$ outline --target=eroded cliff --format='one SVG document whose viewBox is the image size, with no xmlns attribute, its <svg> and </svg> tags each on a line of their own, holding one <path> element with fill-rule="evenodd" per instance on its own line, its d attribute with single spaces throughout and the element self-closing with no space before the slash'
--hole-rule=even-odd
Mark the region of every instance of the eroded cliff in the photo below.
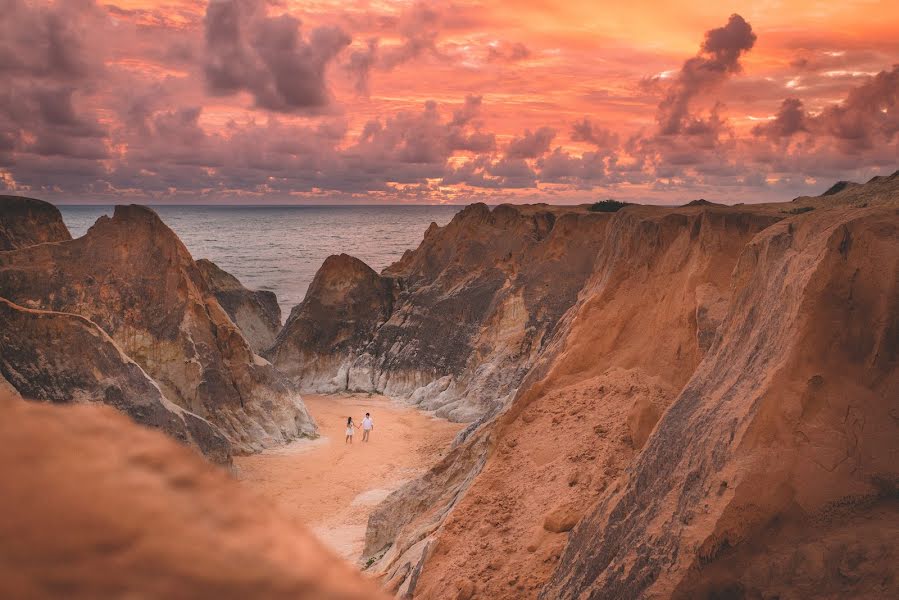
<svg viewBox="0 0 899 600">
<path fill-rule="evenodd" d="M 78 315 L 27 309 L 0 298 L 0 375 L 25 398 L 56 403 L 98 402 L 112 406 L 128 415 L 137 423 L 160 430 L 183 443 L 194 446 L 215 462 L 226 463 L 230 461 L 230 443 L 217 428 L 204 419 L 177 406 L 164 397 L 156 383 L 135 363 L 124 354 L 110 337 L 92 322 Z"/>
<path fill-rule="evenodd" d="M 400 396 L 452 420 L 471 421 L 500 409 L 516 390 L 562 316 L 573 303 L 593 267 L 593 259 L 609 215 L 542 205 L 523 207 L 500 206 L 492 211 L 480 203 L 465 208 L 445 227 L 430 226 L 421 245 L 379 275 L 356 259 L 335 256 L 324 263 L 302 304 L 295 309 L 270 354 L 274 364 L 310 388 L 323 392 L 341 389 L 375 391 Z"/>
<path fill-rule="evenodd" d="M 482 417 L 463 433 L 448 456 L 428 474 L 392 493 L 370 518 L 363 561 L 399 597 L 433 598 L 682 597 L 802 597 L 817 593 L 838 597 L 894 596 L 897 582 L 889 567 L 896 558 L 897 486 L 899 303 L 899 174 L 792 203 L 730 207 L 700 202 L 677 208 L 630 206 L 610 216 L 597 216 L 590 229 L 574 230 L 566 241 L 581 281 L 532 354 L 520 353 L 522 336 L 504 346 L 499 307 L 514 295 L 516 277 L 504 278 L 499 286 L 491 267 L 469 270 L 461 256 L 483 256 L 483 247 L 526 239 L 505 263 L 532 274 L 546 253 L 534 249 L 549 237 L 511 235 L 495 243 L 496 223 L 521 223 L 544 210 L 540 207 L 499 207 L 493 220 L 476 206 L 444 228 L 431 227 L 421 247 L 378 276 L 400 282 L 393 312 L 349 366 L 348 375 L 399 377 L 404 357 L 440 357 L 449 365 L 469 337 L 453 338 L 475 312 L 480 345 L 453 374 L 445 390 L 465 384 L 467 406 L 479 406 Z M 473 385 L 472 358 L 489 361 L 478 368 L 499 369 L 515 354 L 528 366 L 512 386 Z M 489 311 L 443 291 L 489 289 Z M 412 400 L 442 383 L 445 374 L 436 369 L 433 380 L 416 379 Z M 583 219 L 585 208 L 554 209 L 554 232 L 564 217 Z M 443 404 L 427 393 L 422 407 L 453 407 L 453 400 Z M 523 307 L 540 312 L 546 297 Z M 468 221 L 472 234 L 452 230 Z M 445 315 L 461 325 L 451 329 Z"/>
<path fill-rule="evenodd" d="M 101 217 L 82 238 L 51 244 L 42 244 L 0 254 L 0 295 L 24 307 L 79 314 L 95 323 L 109 335 L 123 351 L 149 374 L 169 400 L 215 424 L 227 435 L 236 451 L 248 452 L 314 433 L 315 429 L 295 386 L 262 358 L 254 354 L 241 333 L 216 300 L 186 248 L 152 210 L 137 206 L 118 206 L 113 217 Z"/>
</svg>

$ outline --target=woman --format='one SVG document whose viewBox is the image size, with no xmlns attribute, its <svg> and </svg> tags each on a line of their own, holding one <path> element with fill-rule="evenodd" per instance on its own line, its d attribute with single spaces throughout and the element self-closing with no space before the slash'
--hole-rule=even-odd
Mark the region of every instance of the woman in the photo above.
<svg viewBox="0 0 899 600">
<path fill-rule="evenodd" d="M 350 416 L 347 421 L 346 431 L 346 435 L 345 444 L 348 443 L 353 444 L 353 437 L 354 429 L 359 427 L 354 424 L 352 417 Z"/>
</svg>

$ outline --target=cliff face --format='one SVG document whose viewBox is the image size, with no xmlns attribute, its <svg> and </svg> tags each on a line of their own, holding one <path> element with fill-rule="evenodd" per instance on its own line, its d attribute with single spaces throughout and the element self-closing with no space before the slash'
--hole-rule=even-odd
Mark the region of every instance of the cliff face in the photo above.
<svg viewBox="0 0 899 600">
<path fill-rule="evenodd" d="M 479 437 L 489 437 L 489 449 L 470 464 L 477 476 L 462 496 L 454 500 L 449 516 L 432 537 L 415 589 L 416 596 L 438 598 L 441 588 L 452 587 L 461 579 L 469 581 L 486 597 L 534 597 L 549 576 L 573 526 L 606 487 L 628 467 L 662 413 L 700 361 L 721 320 L 721 304 L 728 301 L 730 274 L 741 249 L 756 233 L 782 218 L 773 211 L 696 206 L 673 209 L 634 206 L 610 216 L 596 253 L 595 268 L 574 305 L 562 322 L 508 409 L 465 444 L 479 444 Z M 390 572 L 394 567 L 378 564 Z"/>
<path fill-rule="evenodd" d="M 306 529 L 279 514 L 278 510 L 191 452 L 155 432 L 140 428 L 109 408 L 98 406 L 52 406 L 15 399 L 0 391 L 0 472 L 11 482 L 0 496 L 0 596 L 7 598 L 185 598 L 337 600 L 381 599 L 373 585 L 321 546 Z"/>
<path fill-rule="evenodd" d="M 218 302 L 241 332 L 255 353 L 261 353 L 271 347 L 281 327 L 281 313 L 276 296 L 272 291 L 258 290 L 250 290 L 244 287 L 237 278 L 223 270 L 207 259 L 200 259 L 195 262 L 204 280 Z"/>
<path fill-rule="evenodd" d="M 0 251 L 12 250 L 46 242 L 53 242 L 70 240 L 71 236 L 61 217 L 59 210 L 51 204 L 40 200 L 16 196 L 0 195 Z"/>
<path fill-rule="evenodd" d="M 511 397 L 565 311 L 571 306 L 592 269 L 595 252 L 608 216 L 548 206 L 515 207 L 501 206 L 492 211 L 478 203 L 460 212 L 447 227 L 431 226 L 420 246 L 379 275 L 347 256 L 325 262 L 301 305 L 296 308 L 270 354 L 274 364 L 308 387 L 325 392 L 339 389 L 372 390 L 406 398 L 437 414 L 458 421 L 470 421 L 498 410 Z"/>
<path fill-rule="evenodd" d="M 253 351 L 214 297 L 186 248 L 152 210 L 136 206 L 118 206 L 112 218 L 102 217 L 82 238 L 54 244 L 44 244 L 0 254 L 0 290 L 6 298 L 24 307 L 80 314 L 100 326 L 128 356 L 140 365 L 158 384 L 166 398 L 214 423 L 227 435 L 236 451 L 252 451 L 315 432 L 314 424 L 306 412 L 296 387 Z"/>
<path fill-rule="evenodd" d="M 700 203 L 678 208 L 630 206 L 614 214 L 602 228 L 592 268 L 570 309 L 559 319 L 514 396 L 496 416 L 471 424 L 450 454 L 428 474 L 393 493 L 371 516 L 363 558 L 399 597 L 432 598 L 702 598 L 809 597 L 892 597 L 898 584 L 889 567 L 896 559 L 897 503 L 899 305 L 899 175 L 796 203 L 729 207 Z"/>
<path fill-rule="evenodd" d="M 734 271 L 734 291 L 720 336 L 663 418 L 632 468 L 577 527 L 543 598 L 604 597 L 895 597 L 899 590 L 895 572 L 899 509 L 896 502 L 899 395 L 899 281 L 899 210 L 894 206 L 847 209 L 822 209 L 770 227 L 746 246 Z"/>
<path fill-rule="evenodd" d="M 326 391 L 347 388 L 348 367 L 377 331 L 388 319 L 393 309 L 395 280 L 380 276 L 363 262 L 345 254 L 328 257 L 314 277 L 303 302 L 294 308 L 268 357 L 277 367 L 297 381 L 303 388 Z"/>
<path fill-rule="evenodd" d="M 175 405 L 165 398 L 159 388 L 136 363 L 123 354 L 111 338 L 92 322 L 78 315 L 26 309 L 0 298 L 0 375 L 25 398 L 56 403 L 93 402 L 108 404 L 128 415 L 139 424 L 158 429 L 185 444 L 194 446 L 215 462 L 230 463 L 230 444 L 217 428 L 204 419 Z"/>
</svg>

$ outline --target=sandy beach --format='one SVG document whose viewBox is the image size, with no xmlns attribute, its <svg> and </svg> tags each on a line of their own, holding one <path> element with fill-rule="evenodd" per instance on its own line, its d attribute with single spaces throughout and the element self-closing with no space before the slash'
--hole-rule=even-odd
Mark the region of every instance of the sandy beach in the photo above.
<svg viewBox="0 0 899 600">
<path fill-rule="evenodd" d="M 353 395 L 304 395 L 304 402 L 317 423 L 321 434 L 317 440 L 302 440 L 255 455 L 235 458 L 235 475 L 241 482 L 277 502 L 285 513 L 310 527 L 320 539 L 344 558 L 355 561 L 361 553 L 369 512 L 387 495 L 406 481 L 421 474 L 443 454 L 462 425 L 435 418 L 416 409 L 377 395 L 357 394 Z M 347 416 L 353 416 L 356 423 L 360 425 L 365 412 L 371 412 L 375 428 L 368 443 L 362 443 L 362 431 L 357 429 L 353 444 L 346 444 L 344 434 Z"/>
</svg>

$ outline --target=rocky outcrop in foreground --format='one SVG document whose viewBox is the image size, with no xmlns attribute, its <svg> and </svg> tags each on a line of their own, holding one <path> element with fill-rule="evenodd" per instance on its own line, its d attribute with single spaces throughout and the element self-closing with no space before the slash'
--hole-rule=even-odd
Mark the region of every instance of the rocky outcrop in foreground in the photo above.
<svg viewBox="0 0 899 600">
<path fill-rule="evenodd" d="M 250 290 L 244 287 L 237 278 L 223 270 L 207 259 L 195 261 L 207 285 L 230 318 L 239 328 L 254 352 L 261 353 L 272 345 L 281 327 L 281 312 L 274 292 L 262 290 Z"/>
<path fill-rule="evenodd" d="M 676 208 L 629 206 L 610 216 L 599 233 L 592 270 L 509 400 L 496 416 L 471 424 L 448 456 L 429 473 L 394 492 L 370 517 L 363 563 L 402 598 L 629 598 L 894 597 L 899 589 L 892 564 L 897 560 L 899 453 L 899 174 L 792 203 L 729 207 L 705 203 Z"/>
<path fill-rule="evenodd" d="M 63 221 L 59 210 L 51 204 L 40 200 L 17 196 L 0 195 L 0 251 L 11 250 L 46 242 L 53 242 L 70 240 L 71 236 Z"/>
<path fill-rule="evenodd" d="M 52 244 L 42 244 L 0 254 L 0 295 L 22 307 L 81 315 L 97 325 L 158 384 L 165 398 L 213 423 L 227 436 L 235 452 L 250 452 L 316 432 L 295 386 L 252 350 L 241 333 L 217 301 L 185 246 L 152 210 L 137 206 L 118 206 L 112 218 L 104 216 L 81 238 Z M 79 348 L 69 348 L 77 363 Z"/>
<path fill-rule="evenodd" d="M 206 420 L 177 406 L 164 397 L 156 383 L 135 363 L 124 354 L 110 337 L 92 322 L 78 315 L 26 309 L 0 298 L 0 375 L 25 398 L 56 403 L 102 403 L 115 407 L 141 425 L 161 430 L 178 441 L 195 447 L 215 462 L 230 463 L 230 444 L 223 434 Z"/>
<path fill-rule="evenodd" d="M 152 598 L 186 598 L 326 600 L 376 600 L 382 597 L 372 584 L 320 545 L 306 529 L 280 515 L 277 509 L 190 451 L 154 432 L 136 426 L 114 411 L 103 406 L 53 406 L 12 399 L 0 391 L 0 471 L 9 483 L 0 496 L 0 597 L 41 599 Z"/>
<path fill-rule="evenodd" d="M 401 397 L 451 420 L 467 422 L 498 411 L 511 397 L 593 269 L 593 261 L 609 216 L 543 205 L 524 207 L 501 206 L 492 211 L 480 203 L 462 210 L 445 228 L 431 224 L 421 245 L 379 275 L 358 260 L 346 256 L 332 257 L 322 265 L 302 304 L 296 307 L 268 356 L 279 369 L 287 372 L 306 389 L 318 391 L 375 391 Z"/>
</svg>

